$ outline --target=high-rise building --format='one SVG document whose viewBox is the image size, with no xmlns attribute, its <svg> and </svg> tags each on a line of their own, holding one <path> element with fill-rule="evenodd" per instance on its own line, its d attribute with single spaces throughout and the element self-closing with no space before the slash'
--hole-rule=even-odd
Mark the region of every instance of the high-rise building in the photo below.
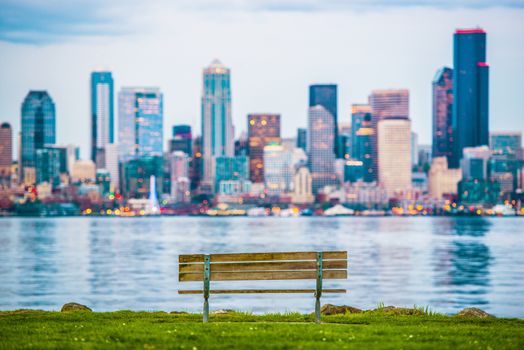
<svg viewBox="0 0 524 350">
<path fill-rule="evenodd" d="M 308 163 L 312 178 L 312 187 L 315 194 L 325 186 L 338 184 L 334 166 L 335 159 L 334 146 L 335 136 L 333 127 L 334 123 L 333 115 L 327 109 L 320 105 L 309 107 L 308 114 Z"/>
<path fill-rule="evenodd" d="M 111 184 L 111 191 L 116 192 L 120 192 L 120 173 L 118 157 L 118 145 L 114 143 L 105 145 L 105 158 L 106 170 L 109 172 Z"/>
<path fill-rule="evenodd" d="M 216 168 L 215 172 L 216 176 L 215 181 L 215 191 L 218 191 L 220 186 L 221 181 L 236 180 L 247 180 L 249 177 L 249 172 L 248 161 L 247 157 L 243 156 L 236 156 L 230 157 L 224 156 L 215 157 L 215 164 Z"/>
<path fill-rule="evenodd" d="M 147 156 L 162 156 L 163 150 L 163 96 L 158 88 L 134 87 L 123 87 L 119 93 L 119 161 L 124 162 L 138 157 Z"/>
<path fill-rule="evenodd" d="M 174 151 L 170 156 L 170 165 L 171 187 L 170 192 L 172 197 L 175 202 L 186 202 L 190 199 L 189 164 L 189 156 L 185 152 L 181 151 Z"/>
<path fill-rule="evenodd" d="M 411 189 L 411 168 L 411 123 L 409 119 L 405 118 L 389 118 L 378 121 L 378 155 L 379 183 L 387 192 L 390 197 L 397 195 L 401 195 Z"/>
<path fill-rule="evenodd" d="M 490 132 L 490 141 L 489 145 L 493 156 L 504 156 L 510 159 L 522 159 L 523 155 L 521 154 L 522 148 L 522 132 L 504 132 L 500 131 L 498 132 Z"/>
<path fill-rule="evenodd" d="M 8 187 L 10 182 L 11 174 L 11 170 L 13 155 L 12 157 L 13 147 L 13 138 L 12 129 L 9 123 L 5 122 L 0 125 L 0 188 L 4 186 Z"/>
<path fill-rule="evenodd" d="M 312 177 L 309 170 L 306 166 L 300 166 L 297 170 L 293 178 L 293 189 L 292 202 L 296 204 L 309 204 L 314 202 L 314 197 L 312 189 Z"/>
<path fill-rule="evenodd" d="M 457 195 L 458 188 L 458 184 L 462 178 L 462 171 L 460 168 L 456 169 L 449 169 L 447 158 L 443 156 L 433 158 L 428 174 L 428 191 L 431 198 L 437 199 L 441 199 L 445 196 L 450 197 Z"/>
<path fill-rule="evenodd" d="M 454 35 L 454 58 L 453 81 L 453 111 L 452 115 L 453 135 L 452 156 L 450 160 L 450 168 L 456 168 L 460 166 L 460 160 L 463 156 L 463 149 L 467 147 L 475 147 L 489 144 L 489 67 L 486 61 L 486 32 L 481 29 L 458 29 Z"/>
<path fill-rule="evenodd" d="M 105 156 L 104 158 L 105 145 L 114 143 L 114 103 L 113 82 L 112 73 L 108 71 L 96 71 L 91 73 L 91 159 L 96 163 L 99 168 L 105 168 Z"/>
<path fill-rule="evenodd" d="M 378 155 L 379 150 L 378 147 L 378 139 L 380 136 L 378 132 L 378 124 L 381 120 L 393 118 L 394 119 L 409 119 L 409 91 L 405 89 L 388 89 L 386 90 L 374 90 L 369 97 L 369 103 L 371 107 L 372 119 L 371 125 L 372 129 L 376 131 L 373 136 L 373 142 L 372 146 L 373 150 L 373 154 L 372 158 L 373 162 L 373 171 L 375 174 L 377 181 L 379 176 Z"/>
<path fill-rule="evenodd" d="M 337 158 L 342 158 L 345 156 L 339 151 L 338 132 L 338 109 L 337 86 L 336 84 L 317 84 L 309 86 L 309 107 L 313 107 L 319 105 L 323 107 L 332 115 L 333 123 L 333 131 L 334 137 L 333 150 Z"/>
<path fill-rule="evenodd" d="M 452 122 L 453 104 L 453 69 L 447 67 L 443 67 L 437 71 L 432 83 L 433 104 L 432 107 L 433 128 L 432 133 L 432 152 L 434 157 L 447 157 L 449 162 L 452 155 L 453 149 L 453 126 Z"/>
<path fill-rule="evenodd" d="M 36 150 L 36 183 L 39 184 L 45 182 L 49 183 L 53 187 L 57 187 L 60 183 L 60 177 L 61 171 L 65 166 L 65 158 L 59 148 L 45 147 Z"/>
<path fill-rule="evenodd" d="M 203 162 L 201 142 L 202 139 L 201 136 L 196 136 L 193 141 L 192 153 L 192 157 L 190 165 L 190 178 L 191 190 L 195 190 L 199 187 L 202 175 L 202 170 Z"/>
<path fill-rule="evenodd" d="M 129 198 L 148 198 L 151 188 L 151 180 L 154 179 L 155 183 L 154 187 L 156 193 L 156 189 L 162 189 L 163 163 L 163 156 L 142 156 L 142 157 L 130 160 L 122 164 L 121 186 L 124 197 Z"/>
<path fill-rule="evenodd" d="M 413 166 L 414 166 L 418 165 L 419 161 L 419 156 L 418 151 L 419 153 L 418 146 L 418 134 L 414 132 L 411 132 L 411 161 Z"/>
<path fill-rule="evenodd" d="M 280 126 L 280 114 L 248 114 L 248 148 L 249 162 L 250 180 L 254 183 L 264 183 L 264 147 L 271 143 L 281 143 Z"/>
<path fill-rule="evenodd" d="M 353 180 L 360 178 L 365 182 L 370 182 L 377 181 L 376 170 L 373 157 L 376 157 L 376 152 L 373 147 L 374 146 L 376 129 L 373 127 L 372 120 L 371 107 L 368 105 L 356 104 L 352 106 L 352 136 L 351 159 L 358 162 L 351 162 L 346 166 L 351 169 L 354 167 L 359 167 L 360 176 L 348 176 Z"/>
<path fill-rule="evenodd" d="M 72 165 L 71 176 L 73 182 L 94 182 L 96 175 L 96 166 L 94 162 L 90 160 L 78 160 Z"/>
<path fill-rule="evenodd" d="M 490 175 L 491 180 L 496 181 L 500 184 L 500 189 L 505 195 L 509 195 L 515 191 L 519 185 L 519 174 L 523 165 L 521 152 L 522 142 L 522 132 L 492 132 L 490 135 L 490 143 L 491 157 L 489 161 Z"/>
<path fill-rule="evenodd" d="M 231 102 L 230 69 L 225 67 L 220 61 L 214 59 L 209 66 L 204 69 L 203 74 L 202 111 L 202 132 L 203 180 L 208 186 L 213 184 L 214 174 L 213 158 L 221 156 L 231 157 L 234 156 L 234 130 L 232 121 Z"/>
<path fill-rule="evenodd" d="M 305 151 L 307 148 L 307 129 L 305 128 L 298 128 L 297 131 L 296 147 L 301 148 Z"/>
<path fill-rule="evenodd" d="M 35 170 L 24 170 L 27 168 L 35 168 L 36 164 L 36 150 L 42 148 L 46 145 L 55 144 L 56 140 L 56 132 L 55 105 L 47 91 L 30 91 L 23 101 L 21 109 L 21 155 L 20 164 L 22 177 L 25 179 L 26 174 L 33 173 Z"/>
<path fill-rule="evenodd" d="M 265 185 L 269 195 L 275 195 L 290 192 L 292 187 L 292 181 L 295 170 L 293 164 L 293 150 L 276 143 L 272 143 L 264 147 L 264 175 Z"/>
<path fill-rule="evenodd" d="M 172 131 L 172 138 L 169 142 L 169 152 L 172 153 L 176 151 L 181 151 L 190 156 L 192 155 L 192 133 L 190 125 L 174 125 Z"/>
</svg>

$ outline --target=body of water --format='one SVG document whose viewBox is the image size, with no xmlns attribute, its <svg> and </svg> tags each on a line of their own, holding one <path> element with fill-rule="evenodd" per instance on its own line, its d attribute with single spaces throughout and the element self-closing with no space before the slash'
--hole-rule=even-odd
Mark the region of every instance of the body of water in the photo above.
<svg viewBox="0 0 524 350">
<path fill-rule="evenodd" d="M 398 306 L 428 306 L 435 311 L 452 313 L 468 306 L 476 306 L 498 316 L 524 317 L 524 220 L 517 218 L 397 217 L 366 218 L 362 217 L 327 218 L 315 217 L 293 218 L 216 218 L 192 217 L 107 218 L 76 217 L 72 218 L 14 218 L 0 219 L 0 310 L 27 308 L 58 310 L 64 303 L 73 301 L 85 304 L 97 311 L 128 309 L 135 310 L 181 310 L 195 312 L 202 310 L 202 295 L 177 295 L 178 288 L 199 288 L 202 283 L 178 283 L 178 254 L 199 253 L 344 250 L 349 251 L 349 275 L 347 280 L 331 280 L 324 283 L 325 288 L 346 288 L 347 294 L 324 295 L 322 303 L 346 304 L 362 308 L 374 308 L 380 303 Z M 299 294 L 264 294 L 260 295 L 211 295 L 210 309 L 235 309 L 255 312 L 314 311 L 314 296 Z M 212 288 L 242 288 L 251 287 L 274 288 L 314 288 L 315 281 L 256 281 L 252 282 L 212 282 Z"/>
</svg>

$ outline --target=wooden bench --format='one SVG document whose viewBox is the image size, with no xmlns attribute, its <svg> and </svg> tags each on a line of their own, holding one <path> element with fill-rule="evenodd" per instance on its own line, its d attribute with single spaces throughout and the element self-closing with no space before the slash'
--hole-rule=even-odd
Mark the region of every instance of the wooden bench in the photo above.
<svg viewBox="0 0 524 350">
<path fill-rule="evenodd" d="M 314 293 L 316 300 L 315 308 L 316 322 L 320 323 L 320 298 L 323 293 L 345 293 L 346 289 L 323 289 L 322 285 L 323 279 L 347 279 L 347 251 L 332 251 L 330 252 L 286 252 L 264 253 L 216 254 L 196 254 L 179 256 L 179 282 L 186 282 L 203 281 L 203 288 L 196 290 L 179 290 L 178 294 L 203 294 L 204 298 L 203 315 L 203 322 L 207 322 L 209 317 L 209 294 L 258 293 Z M 219 290 L 211 289 L 210 281 L 246 281 L 249 280 L 316 280 L 316 289 L 223 289 Z"/>
</svg>

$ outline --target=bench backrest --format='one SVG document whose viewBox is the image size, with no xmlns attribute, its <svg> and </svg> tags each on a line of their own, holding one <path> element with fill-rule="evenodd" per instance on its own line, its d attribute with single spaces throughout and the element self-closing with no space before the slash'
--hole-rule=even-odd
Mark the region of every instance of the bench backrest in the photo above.
<svg viewBox="0 0 524 350">
<path fill-rule="evenodd" d="M 266 253 L 213 254 L 207 255 L 201 254 L 179 255 L 179 282 L 204 281 L 204 270 L 207 262 L 209 268 L 209 281 L 257 280 L 290 280 L 317 279 L 317 263 L 321 261 L 322 271 L 322 279 L 347 279 L 347 251 L 332 251 L 330 252 L 288 252 Z"/>
</svg>

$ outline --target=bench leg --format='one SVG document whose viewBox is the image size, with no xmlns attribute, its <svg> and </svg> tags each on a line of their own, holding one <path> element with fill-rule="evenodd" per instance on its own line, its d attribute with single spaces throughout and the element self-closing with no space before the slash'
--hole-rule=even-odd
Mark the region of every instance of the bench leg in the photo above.
<svg viewBox="0 0 524 350">
<path fill-rule="evenodd" d="M 206 297 L 204 301 L 203 312 L 203 322 L 206 323 L 208 322 L 209 316 L 209 305 L 208 300 Z"/>
<path fill-rule="evenodd" d="M 320 297 L 316 297 L 315 309 L 316 321 L 317 324 L 321 323 L 321 314 L 320 301 Z"/>
</svg>

